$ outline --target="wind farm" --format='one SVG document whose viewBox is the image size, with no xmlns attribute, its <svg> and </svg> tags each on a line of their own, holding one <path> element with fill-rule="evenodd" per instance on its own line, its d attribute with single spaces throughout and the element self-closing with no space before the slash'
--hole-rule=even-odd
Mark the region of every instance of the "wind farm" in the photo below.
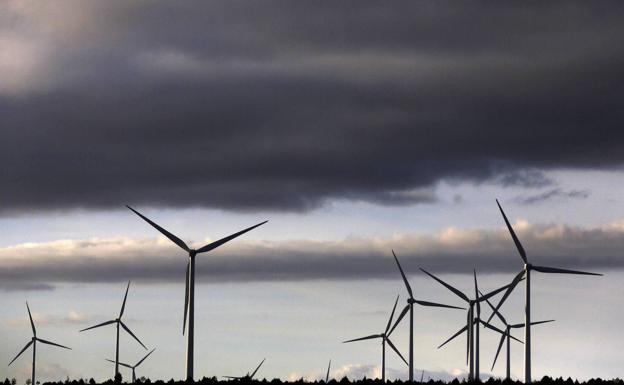
<svg viewBox="0 0 624 385">
<path fill-rule="evenodd" d="M 624 385 L 623 315 L 624 311 L 624 155 L 624 2 L 509 2 L 251 1 L 0 0 L 0 385 L 84 385 L 351 384 Z"/>
</svg>

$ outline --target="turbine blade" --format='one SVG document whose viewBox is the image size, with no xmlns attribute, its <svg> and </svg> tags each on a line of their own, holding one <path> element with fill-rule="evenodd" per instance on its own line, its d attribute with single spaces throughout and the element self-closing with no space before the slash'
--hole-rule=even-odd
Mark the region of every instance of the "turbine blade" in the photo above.
<svg viewBox="0 0 624 385">
<path fill-rule="evenodd" d="M 117 321 L 113 320 L 110 320 L 97 325 L 93 326 L 80 330 L 80 332 L 81 332 L 92 329 L 104 326 L 115 323 Z"/>
<path fill-rule="evenodd" d="M 33 319 L 31 313 L 31 312 L 29 308 L 28 302 L 26 302 L 26 304 L 30 321 L 33 333 L 33 336 L 36 336 L 36 330 Z"/>
<path fill-rule="evenodd" d="M 501 321 L 505 326 L 508 326 L 508 324 L 506 320 L 501 313 L 497 310 L 495 308 L 489 300 L 490 299 L 485 298 L 486 303 L 487 303 L 492 310 L 494 315 L 495 313 Z M 481 295 L 483 294 L 479 291 L 479 292 Z"/>
<path fill-rule="evenodd" d="M 156 349 L 154 348 L 148 353 L 137 363 L 136 363 L 134 367 L 136 368 L 137 367 L 151 355 Z"/>
<path fill-rule="evenodd" d="M 254 377 L 254 376 L 262 365 L 264 363 L 265 359 L 265 357 L 260 363 L 257 368 L 253 371 L 249 378 L 250 378 L 250 379 Z"/>
<path fill-rule="evenodd" d="M 392 251 L 393 255 L 399 269 L 404 282 L 410 298 L 413 298 L 413 295 L 411 287 L 402 268 L 394 251 L 393 249 Z"/>
<path fill-rule="evenodd" d="M 517 248 L 519 253 L 525 264 L 528 263 L 528 259 L 527 259 L 525 251 L 522 245 L 516 235 L 502 208 L 498 200 L 496 200 L 497 204 L 506 224 L 507 227 Z"/>
<path fill-rule="evenodd" d="M 437 281 L 462 299 L 467 302 L 471 302 L 470 301 L 466 295 L 457 289 L 438 278 L 432 274 L 421 268 L 419 269 Z"/>
<path fill-rule="evenodd" d="M 126 332 L 127 332 L 142 346 L 147 350 L 146 346 L 139 340 L 137 336 L 133 334 L 131 330 L 120 320 L 119 322 Z"/>
<path fill-rule="evenodd" d="M 399 315 L 397 319 L 394 324 L 390 330 L 386 332 L 386 335 L 389 337 L 393 332 L 398 325 L 407 313 L 410 308 L 411 305 L 409 304 L 405 306 Z"/>
<path fill-rule="evenodd" d="M 128 282 L 124 298 L 121 309 L 119 317 L 121 319 L 123 315 L 125 308 L 128 292 L 129 291 L 130 281 L 128 281 Z"/>
<path fill-rule="evenodd" d="M 119 365 L 122 366 L 132 369 L 133 368 L 129 365 L 121 362 L 119 362 Z M 115 361 L 110 359 L 106 359 L 106 361 L 113 363 L 117 363 Z"/>
<path fill-rule="evenodd" d="M 417 300 L 411 300 L 412 303 L 414 303 L 418 304 L 422 306 L 437 307 L 448 308 L 455 309 L 466 310 L 465 308 L 454 306 L 436 303 L 427 301 Z"/>
<path fill-rule="evenodd" d="M 475 295 L 475 299 L 479 298 L 479 293 L 476 274 L 476 269 L 473 269 L 474 279 Z M 480 309 L 481 311 L 480 305 L 480 301 L 477 301 L 477 318 L 480 318 Z"/>
<path fill-rule="evenodd" d="M 504 290 L 509 288 L 512 284 L 511 283 L 506 285 L 492 291 L 486 294 L 476 298 L 477 303 L 481 302 L 490 298 L 494 296 Z M 518 282 L 522 280 L 522 276 Z"/>
<path fill-rule="evenodd" d="M 358 341 L 371 339 L 380 338 L 383 336 L 379 334 L 373 334 L 375 335 L 371 335 L 364 337 L 354 339 L 345 341 L 342 342 L 344 343 L 348 343 Z"/>
<path fill-rule="evenodd" d="M 152 226 L 181 248 L 188 252 L 190 250 L 186 244 L 180 239 L 160 226 L 143 215 L 131 207 L 127 205 L 125 206 L 132 211 Z"/>
<path fill-rule="evenodd" d="M 186 275 L 185 292 L 184 316 L 183 327 L 183 335 L 185 335 L 185 331 L 187 320 L 187 316 L 189 305 L 189 285 L 190 263 L 190 259 L 187 263 Z"/>
<path fill-rule="evenodd" d="M 495 366 L 496 362 L 504 342 L 506 336 L 507 335 L 503 334 L 500 339 L 496 354 L 492 365 L 491 370 L 493 370 Z"/>
<path fill-rule="evenodd" d="M 601 276 L 604 274 L 587 272 L 572 270 L 557 268 L 541 266 L 536 266 L 532 265 L 531 269 L 544 273 L 554 273 L 567 274 L 588 275 Z"/>
<path fill-rule="evenodd" d="M 72 349 L 66 346 L 58 344 L 53 342 L 38 338 L 36 338 L 36 340 L 44 344 L 46 344 L 62 348 L 70 350 L 72 350 Z"/>
<path fill-rule="evenodd" d="M 386 338 L 386 340 L 389 345 L 399 356 L 406 365 L 410 365 L 408 363 L 396 347 L 392 342 L 390 339 Z"/>
<path fill-rule="evenodd" d="M 492 325 L 487 322 L 481 322 L 485 327 L 497 332 L 503 335 L 507 334 L 503 331 Z"/>
<path fill-rule="evenodd" d="M 33 344 L 33 340 L 31 340 L 31 341 L 27 343 L 23 349 L 18 353 L 8 365 L 9 366 L 26 350 Z"/>
<path fill-rule="evenodd" d="M 467 331 L 467 325 L 465 325 L 457 332 L 448 339 L 442 343 L 442 344 L 437 347 L 439 349 L 455 338 L 460 335 L 464 332 Z"/>
<path fill-rule="evenodd" d="M 545 320 L 543 321 L 538 321 L 532 322 L 529 324 L 533 325 L 535 325 L 552 322 L 556 321 L 554 320 Z M 510 328 L 521 328 L 525 327 L 525 323 L 517 323 L 519 324 L 510 325 Z"/>
<path fill-rule="evenodd" d="M 506 300 L 513 290 L 522 279 L 525 272 L 524 270 L 521 270 L 514 278 L 510 284 L 509 283 L 508 288 L 495 308 L 496 311 L 498 311 L 504 302 Z M 493 317 L 495 313 L 492 313 L 486 322 L 490 322 Z M 487 299 L 487 295 L 483 297 Z"/>
<path fill-rule="evenodd" d="M 228 376 L 221 376 L 222 378 L 235 379 L 241 379 L 245 377 Z"/>
<path fill-rule="evenodd" d="M 268 222 L 269 221 L 265 221 L 255 225 L 233 234 L 211 243 L 206 245 L 196 251 L 198 254 L 210 251 L 238 237 L 239 236 L 244 234 Z"/>
<path fill-rule="evenodd" d="M 399 298 L 398 294 L 392 311 L 386 327 L 384 334 L 387 334 L 392 322 L 395 312 L 398 302 Z"/>
<path fill-rule="evenodd" d="M 330 358 L 326 374 L 325 383 L 328 383 L 329 379 L 330 370 L 331 366 L 331 360 Z"/>
</svg>

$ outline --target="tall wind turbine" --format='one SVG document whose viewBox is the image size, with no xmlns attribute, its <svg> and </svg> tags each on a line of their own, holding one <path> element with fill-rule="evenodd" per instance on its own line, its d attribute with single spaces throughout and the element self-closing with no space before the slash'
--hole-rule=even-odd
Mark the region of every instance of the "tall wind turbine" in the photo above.
<svg viewBox="0 0 624 385">
<path fill-rule="evenodd" d="M 376 334 L 350 340 L 344 341 L 342 343 L 348 343 L 358 341 L 380 338 L 382 341 L 382 382 L 385 382 L 385 348 L 386 342 L 391 347 L 404 362 L 408 365 L 408 362 L 404 358 L 396 347 L 389 338 L 395 328 L 390 329 L 390 328 L 398 302 L 399 296 L 397 296 L 393 309 L 384 332 L 380 334 Z"/>
<path fill-rule="evenodd" d="M 263 359 L 254 371 L 250 374 L 249 375 L 249 371 L 245 376 L 235 377 L 237 376 L 222 376 L 225 378 L 243 381 L 248 381 L 252 380 L 255 375 L 263 363 L 264 363 L 265 359 Z"/>
<path fill-rule="evenodd" d="M 474 338 L 475 310 L 475 304 L 477 307 L 477 316 L 480 311 L 480 302 L 491 297 L 508 288 L 510 284 L 492 291 L 483 296 L 475 295 L 475 299 L 469 299 L 467 295 L 432 274 L 421 268 L 422 271 L 437 281 L 456 295 L 468 303 L 469 307 L 467 311 L 467 324 L 437 348 L 440 348 L 450 341 L 464 332 L 467 332 L 467 364 L 469 364 L 469 380 L 479 380 L 479 330 L 477 326 L 476 335 L 477 339 L 476 341 L 477 351 L 475 356 L 474 348 L 475 344 Z M 475 274 L 475 294 L 477 290 L 476 283 L 476 271 Z"/>
<path fill-rule="evenodd" d="M 28 303 L 26 302 L 29 317 L 32 329 L 33 335 L 30 342 L 27 343 L 24 347 L 13 359 L 8 365 L 9 366 L 25 351 L 32 345 L 33 349 L 32 363 L 31 384 L 35 385 L 36 384 L 35 380 L 36 378 L 35 374 L 36 370 L 36 346 L 37 342 L 41 342 L 41 343 L 59 347 L 71 350 L 71 348 L 52 342 L 42 339 L 37 337 L 36 329 L 33 320 L 29 307 Z"/>
<path fill-rule="evenodd" d="M 326 374 L 325 381 L 326 385 L 329 381 L 329 377 L 331 365 L 331 360 L 330 358 Z"/>
<path fill-rule="evenodd" d="M 513 289 L 520 281 L 524 277 L 526 278 L 525 287 L 525 370 L 525 383 L 531 383 L 531 325 L 530 302 L 530 274 L 533 270 L 538 272 L 547 273 L 573 274 L 582 275 L 589 275 L 602 276 L 602 274 L 579 271 L 550 267 L 533 265 L 529 262 L 524 249 L 506 216 L 498 200 L 496 200 L 497 204 L 517 249 L 524 263 L 524 267 L 515 277 L 507 290 L 496 307 L 497 311 L 507 298 Z M 490 317 L 490 321 L 494 314 L 494 312 Z"/>
<path fill-rule="evenodd" d="M 511 329 L 522 328 L 526 325 L 524 323 L 510 324 L 507 321 L 499 311 L 493 306 L 489 300 L 486 300 L 491 309 L 505 326 L 505 331 L 501 333 L 501 337 L 494 360 L 492 365 L 491 370 L 493 370 L 498 357 L 504 342 L 506 341 L 506 379 L 509 380 L 511 379 L 510 372 L 511 365 L 510 358 L 510 340 L 514 337 L 511 334 Z M 555 320 L 547 320 L 541 321 L 531 322 L 531 325 L 534 325 L 552 322 Z M 486 322 L 484 325 L 488 325 Z"/>
<path fill-rule="evenodd" d="M 132 382 L 136 384 L 136 373 L 135 371 L 137 367 L 155 351 L 155 349 L 153 349 L 148 353 L 139 361 L 133 366 L 125 363 L 119 362 L 119 365 L 128 368 L 132 370 Z M 108 359 L 106 360 L 113 363 L 115 363 L 115 361 Z"/>
<path fill-rule="evenodd" d="M 407 299 L 407 304 L 398 317 L 394 327 L 400 322 L 405 315 L 407 311 L 409 311 L 410 317 L 409 348 L 409 381 L 412 382 L 414 373 L 413 358 L 414 349 L 413 340 L 413 326 L 414 320 L 413 309 L 414 303 L 423 306 L 437 307 L 457 309 L 465 310 L 464 308 L 447 305 L 425 301 L 417 300 L 413 297 L 413 293 L 411 287 L 394 251 L 392 250 L 393 255 L 406 287 L 409 296 Z"/>
<path fill-rule="evenodd" d="M 146 346 L 141 342 L 138 338 L 125 324 L 122 320 L 122 318 L 125 308 L 130 282 L 129 280 L 127 287 L 121 309 L 119 315 L 116 319 L 107 321 L 81 330 L 79 331 L 81 332 L 93 329 L 112 324 L 116 324 L 116 345 L 115 368 L 115 377 L 119 372 L 119 346 L 120 326 L 138 342 L 142 346 L 147 350 Z"/>
<path fill-rule="evenodd" d="M 185 303 L 183 327 L 183 333 L 184 335 L 188 319 L 187 350 L 186 371 L 187 381 L 193 381 L 194 331 L 194 317 L 195 261 L 195 255 L 210 251 L 264 224 L 269 221 L 265 221 L 233 234 L 208 244 L 196 250 L 190 248 L 180 239 L 160 226 L 129 206 L 126 206 L 132 211 L 169 239 L 178 246 L 188 253 L 188 259 L 186 273 Z"/>
</svg>

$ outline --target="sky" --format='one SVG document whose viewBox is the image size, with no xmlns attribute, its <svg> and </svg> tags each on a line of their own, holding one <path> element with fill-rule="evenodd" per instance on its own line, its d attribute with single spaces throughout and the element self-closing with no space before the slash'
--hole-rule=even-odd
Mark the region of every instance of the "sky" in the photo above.
<svg viewBox="0 0 624 385">
<path fill-rule="evenodd" d="M 36 2 L 7 0 L 0 3 L 0 335 L 0 363 L 8 363 L 31 337 L 25 302 L 29 302 L 40 337 L 73 347 L 69 352 L 42 345 L 38 350 L 38 379 L 47 380 L 84 377 L 104 380 L 113 375 L 114 327 L 78 333 L 83 328 L 114 318 L 119 311 L 127 282 L 131 280 L 125 322 L 154 354 L 139 367 L 137 375 L 164 379 L 184 377 L 185 340 L 182 335 L 185 253 L 126 208 L 127 203 L 196 248 L 264 220 L 270 222 L 197 259 L 195 377 L 245 374 L 267 357 L 259 377 L 321 379 L 331 358 L 333 377 L 380 377 L 380 345 L 374 340 L 342 345 L 341 341 L 383 331 L 397 295 L 404 306 L 407 295 L 390 250 L 396 251 L 419 299 L 461 306 L 461 300 L 418 269 L 423 267 L 470 295 L 474 268 L 485 291 L 508 284 L 523 265 L 495 203 L 499 199 L 533 263 L 603 273 L 604 277 L 532 275 L 532 317 L 557 321 L 533 328 L 533 377 L 613 378 L 622 376 L 621 299 L 624 294 L 624 231 L 623 164 L 624 6 L 617 2 L 484 3 L 429 2 L 183 1 Z M 463 339 L 435 348 L 462 326 L 466 314 L 457 310 L 416 308 L 415 367 L 427 377 L 447 379 L 466 376 Z M 503 359 L 491 370 L 498 337 L 482 330 L 482 375 L 504 376 Z M 27 353 L 9 367 L 0 364 L 0 377 L 28 379 L 31 359 Z M 121 361 L 135 364 L 147 352 L 125 334 L 121 340 Z M 501 309 L 509 320 L 523 321 L 523 292 L 517 289 Z M 407 378 L 407 367 L 389 351 L 388 378 Z M 407 357 L 408 325 L 403 321 L 391 338 Z M 523 373 L 522 345 L 512 346 L 512 376 Z"/>
</svg>

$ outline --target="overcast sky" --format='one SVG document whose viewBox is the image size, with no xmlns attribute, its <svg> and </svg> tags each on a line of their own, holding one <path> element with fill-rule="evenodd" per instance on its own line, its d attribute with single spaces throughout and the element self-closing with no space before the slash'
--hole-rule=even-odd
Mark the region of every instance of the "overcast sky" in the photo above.
<svg viewBox="0 0 624 385">
<path fill-rule="evenodd" d="M 534 329 L 534 378 L 546 375 L 610 378 L 623 375 L 619 370 L 624 355 L 619 337 L 624 259 L 624 174 L 624 70 L 624 6 L 616 2 L 515 3 L 262 1 L 258 2 L 63 1 L 52 3 L 8 0 L 0 3 L 0 312 L 0 363 L 10 361 L 30 337 L 24 301 L 29 300 L 41 337 L 73 346 L 72 352 L 38 349 L 41 380 L 82 377 L 109 378 L 114 370 L 105 360 L 114 354 L 114 329 L 77 334 L 78 329 L 115 317 L 121 304 L 125 282 L 132 279 L 126 323 L 155 351 L 138 374 L 163 379 L 183 377 L 185 341 L 181 334 L 185 254 L 124 207 L 128 203 L 195 247 L 265 220 L 269 223 L 198 259 L 196 376 L 242 375 L 267 357 L 259 376 L 287 378 L 321 378 L 331 357 L 335 376 L 379 376 L 380 348 L 376 342 L 344 345 L 339 341 L 382 331 L 396 295 L 406 295 L 390 253 L 394 248 L 422 299 L 461 305 L 457 298 L 417 269 L 424 266 L 471 294 L 471 271 L 477 268 L 484 286 L 493 289 L 505 284 L 523 266 L 494 201 L 499 198 L 533 263 L 601 272 L 605 277 L 536 276 L 533 317 L 558 321 Z M 465 375 L 462 341 L 456 341 L 439 351 L 435 347 L 463 325 L 464 313 L 447 310 L 417 309 L 416 366 L 438 379 Z M 498 338 L 483 332 L 482 371 L 489 373 Z M 24 356 L 0 373 L 23 381 L 29 374 L 30 356 Z M 522 321 L 522 294 L 519 289 L 503 308 L 510 318 Z M 131 339 L 122 339 L 122 360 L 139 361 L 144 351 Z M 404 378 L 408 370 L 390 353 L 389 378 Z M 513 346 L 513 376 L 522 374 L 522 346 Z M 407 323 L 398 329 L 395 343 L 407 355 Z M 491 373 L 504 375 L 503 360 Z"/>
</svg>

